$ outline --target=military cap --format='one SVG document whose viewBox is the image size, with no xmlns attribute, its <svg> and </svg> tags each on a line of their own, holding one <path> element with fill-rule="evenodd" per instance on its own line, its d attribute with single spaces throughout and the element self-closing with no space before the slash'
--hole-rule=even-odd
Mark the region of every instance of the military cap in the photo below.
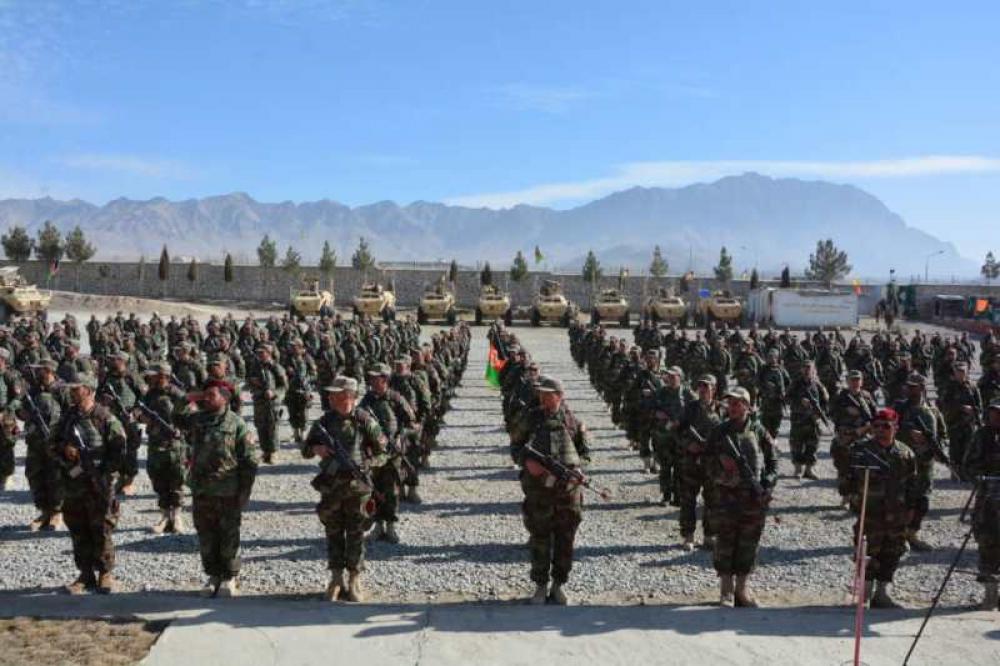
<svg viewBox="0 0 1000 666">
<path fill-rule="evenodd" d="M 98 385 L 97 377 L 92 374 L 88 373 L 79 373 L 72 382 L 67 383 L 67 387 L 74 388 L 80 386 L 86 387 L 92 390 L 96 390 Z"/>
<path fill-rule="evenodd" d="M 881 421 L 898 422 L 899 418 L 898 414 L 893 408 L 884 408 L 878 410 L 873 417 L 873 421 Z"/>
<path fill-rule="evenodd" d="M 654 348 L 649 348 L 651 349 L 647 349 L 644 353 L 645 356 L 654 357 L 658 358 L 659 356 L 659 352 L 658 350 Z"/>
<path fill-rule="evenodd" d="M 678 366 L 674 365 L 667 368 L 665 373 L 683 377 L 684 373 L 682 369 Z"/>
<path fill-rule="evenodd" d="M 391 374 L 391 369 L 386 363 L 376 363 L 369 367 L 365 374 L 368 376 L 376 377 L 381 376 L 387 377 Z"/>
<path fill-rule="evenodd" d="M 394 359 L 394 365 L 404 365 L 408 366 L 411 362 L 410 358 L 403 356 L 401 356 Z"/>
<path fill-rule="evenodd" d="M 272 354 L 272 349 L 270 344 L 263 342 L 258 342 L 254 348 L 254 353 L 258 353 L 261 351 L 265 351 Z"/>
<path fill-rule="evenodd" d="M 224 364 L 228 365 L 228 358 L 225 354 L 217 353 L 213 353 L 208 355 L 206 363 L 208 366 L 220 364 Z"/>
<path fill-rule="evenodd" d="M 907 381 L 907 385 L 917 385 L 924 386 L 926 383 L 926 378 L 921 374 L 917 372 L 913 372 L 908 376 Z"/>
<path fill-rule="evenodd" d="M 11 352 L 6 348 L 0 347 L 0 358 L 4 359 L 5 360 L 9 360 L 11 356 Z"/>
<path fill-rule="evenodd" d="M 863 379 L 864 375 L 860 370 L 851 370 L 847 375 L 847 379 Z"/>
<path fill-rule="evenodd" d="M 751 401 L 749 392 L 744 387 L 734 387 L 727 391 L 724 397 L 729 398 L 733 398 L 741 400 L 749 405 Z"/>
<path fill-rule="evenodd" d="M 779 352 L 776 348 L 772 348 L 768 350 L 768 357 L 777 358 L 779 357 Z"/>
<path fill-rule="evenodd" d="M 80 342 L 77 340 L 69 337 L 66 341 L 67 346 L 79 350 L 80 348 Z"/>
<path fill-rule="evenodd" d="M 127 363 L 131 359 L 130 355 L 126 352 L 122 351 L 119 351 L 107 357 L 110 359 L 120 360 Z"/>
<path fill-rule="evenodd" d="M 43 359 L 36 363 L 29 366 L 36 369 L 45 368 L 54 371 L 58 370 L 58 363 L 53 359 Z"/>
<path fill-rule="evenodd" d="M 324 390 L 332 393 L 349 392 L 356 394 L 358 390 L 358 382 L 353 378 L 345 376 L 339 376 L 334 379 L 330 385 L 324 387 Z"/>
<path fill-rule="evenodd" d="M 298 338 L 293 338 L 289 341 L 289 345 L 292 347 L 304 347 L 304 343 L 302 339 Z"/>
<path fill-rule="evenodd" d="M 537 362 L 533 361 L 527 365 L 527 369 L 530 370 L 538 370 L 540 366 Z"/>
<path fill-rule="evenodd" d="M 710 374 L 704 374 L 697 379 L 696 384 L 706 384 L 714 387 L 717 383 L 716 377 Z"/>
<path fill-rule="evenodd" d="M 540 376 L 535 384 L 535 389 L 539 392 L 563 394 L 563 387 L 560 381 L 554 377 L 543 375 Z"/>
<path fill-rule="evenodd" d="M 146 375 L 166 375 L 168 376 L 172 374 L 172 368 L 168 362 L 156 362 L 149 365 L 143 374 Z"/>
<path fill-rule="evenodd" d="M 954 369 L 957 370 L 968 371 L 969 367 L 968 363 L 964 362 L 958 362 L 954 364 Z"/>
<path fill-rule="evenodd" d="M 988 404 L 987 409 L 995 409 L 1000 410 L 1000 398 L 998 398 L 993 400 Z"/>
</svg>

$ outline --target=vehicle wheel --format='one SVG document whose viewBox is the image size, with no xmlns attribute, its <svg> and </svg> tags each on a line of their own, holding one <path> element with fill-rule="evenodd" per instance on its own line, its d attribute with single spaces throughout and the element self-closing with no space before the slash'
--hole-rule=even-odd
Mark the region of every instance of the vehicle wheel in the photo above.
<svg viewBox="0 0 1000 666">
<path fill-rule="evenodd" d="M 531 312 L 530 320 L 533 327 L 538 327 L 541 323 L 541 316 L 540 312 L 537 308 L 533 308 Z"/>
<path fill-rule="evenodd" d="M 512 323 L 513 319 L 513 313 L 512 309 L 508 309 L 505 313 L 503 318 L 505 326 L 510 327 Z"/>
<path fill-rule="evenodd" d="M 453 307 L 447 311 L 446 320 L 449 326 L 454 326 L 457 321 L 457 312 Z"/>
<path fill-rule="evenodd" d="M 427 316 L 425 312 L 422 308 L 418 308 L 417 315 L 417 320 L 418 324 L 425 325 L 427 322 Z"/>
<path fill-rule="evenodd" d="M 481 309 L 478 306 L 475 310 L 475 325 L 482 325 L 483 321 L 483 314 Z"/>
<path fill-rule="evenodd" d="M 622 316 L 619 322 L 622 328 L 629 328 L 630 324 L 630 315 L 629 311 L 625 311 Z"/>
</svg>

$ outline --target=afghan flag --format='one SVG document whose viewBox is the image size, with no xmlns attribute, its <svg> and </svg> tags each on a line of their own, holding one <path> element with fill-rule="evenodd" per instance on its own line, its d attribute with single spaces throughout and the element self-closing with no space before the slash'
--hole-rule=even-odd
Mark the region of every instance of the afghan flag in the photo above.
<svg viewBox="0 0 1000 666">
<path fill-rule="evenodd" d="M 860 281 L 861 280 L 855 279 L 853 281 L 853 290 L 855 295 L 860 296 L 862 295 L 862 289 Z"/>
<path fill-rule="evenodd" d="M 59 268 L 59 260 L 55 259 L 49 264 L 47 278 L 51 279 L 58 274 Z"/>
<path fill-rule="evenodd" d="M 498 389 L 501 387 L 500 376 L 500 372 L 507 363 L 507 359 L 500 359 L 498 351 L 492 339 L 489 342 L 489 349 L 485 372 L 485 379 L 488 385 Z"/>
<path fill-rule="evenodd" d="M 534 260 L 536 264 L 540 263 L 544 260 L 544 256 L 540 250 L 539 246 L 537 244 L 534 249 Z"/>
</svg>

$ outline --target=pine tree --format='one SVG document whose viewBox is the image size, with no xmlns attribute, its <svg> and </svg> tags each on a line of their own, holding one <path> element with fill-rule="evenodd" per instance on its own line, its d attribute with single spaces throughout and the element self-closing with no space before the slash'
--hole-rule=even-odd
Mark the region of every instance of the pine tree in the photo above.
<svg viewBox="0 0 1000 666">
<path fill-rule="evenodd" d="M 79 292 L 81 264 L 91 259 L 96 254 L 96 248 L 90 243 L 86 239 L 82 230 L 79 226 L 75 226 L 73 230 L 66 236 L 65 245 L 65 253 L 67 258 L 76 264 L 76 290 Z"/>
<path fill-rule="evenodd" d="M 593 251 L 589 250 L 582 268 L 582 276 L 584 280 L 593 286 L 602 277 L 603 271 Z"/>
<path fill-rule="evenodd" d="M 510 279 L 514 282 L 519 283 L 527 277 L 528 271 L 528 266 L 522 251 L 518 250 L 510 268 Z"/>
<path fill-rule="evenodd" d="M 480 282 L 482 286 L 493 285 L 493 277 L 491 268 L 488 260 L 484 265 L 483 269 L 480 273 Z"/>
<path fill-rule="evenodd" d="M 290 274 L 294 274 L 297 273 L 301 265 L 301 255 L 291 246 L 289 246 L 286 251 L 281 263 L 282 270 Z"/>
<path fill-rule="evenodd" d="M 29 235 L 23 226 L 17 225 L 10 229 L 9 233 L 4 234 L 0 240 L 7 258 L 12 261 L 17 262 L 23 262 L 29 260 L 34 249 L 35 242 Z"/>
<path fill-rule="evenodd" d="M 370 250 L 368 243 L 364 237 L 360 237 L 358 246 L 351 258 L 352 267 L 356 270 L 366 272 L 375 265 L 375 259 Z"/>
<path fill-rule="evenodd" d="M 257 249 L 258 263 L 265 268 L 273 268 L 277 260 L 277 243 L 269 238 L 269 234 L 265 234 Z"/>
<path fill-rule="evenodd" d="M 197 280 L 198 272 L 198 267 L 196 258 L 192 258 L 192 259 L 188 267 L 187 278 L 189 282 L 193 283 Z"/>
<path fill-rule="evenodd" d="M 724 245 L 720 251 L 719 262 L 714 268 L 715 277 L 717 281 L 723 284 L 728 284 L 732 279 L 733 275 L 732 258 Z"/>
<path fill-rule="evenodd" d="M 454 258 L 450 264 L 448 274 L 448 281 L 453 285 L 457 284 L 458 272 L 458 266 L 457 262 Z"/>
<path fill-rule="evenodd" d="M 988 286 L 991 282 L 991 281 L 1000 277 L 1000 263 L 996 260 L 993 251 L 988 251 L 985 257 L 984 264 L 981 269 L 981 274 L 986 279 Z"/>
<path fill-rule="evenodd" d="M 225 257 L 224 264 L 224 281 L 228 283 L 232 282 L 234 278 L 234 271 L 233 260 L 231 254 L 227 253 Z"/>
<path fill-rule="evenodd" d="M 849 274 L 851 269 L 846 252 L 838 250 L 831 239 L 817 241 L 816 253 L 810 254 L 809 261 L 809 267 L 806 272 L 806 277 L 822 282 L 829 288 L 833 283 Z"/>
<path fill-rule="evenodd" d="M 786 289 L 791 287 L 790 270 L 788 266 L 785 266 L 781 272 L 780 283 L 780 288 Z"/>
<path fill-rule="evenodd" d="M 759 274 L 757 268 L 753 268 L 750 277 L 750 281 L 749 286 L 750 290 L 754 290 L 758 289 L 759 285 Z"/>
<path fill-rule="evenodd" d="M 331 247 L 329 241 L 325 241 L 322 250 L 318 265 L 319 272 L 331 281 L 337 264 L 337 256 Z"/>
<path fill-rule="evenodd" d="M 164 244 L 161 254 L 158 267 L 158 278 L 161 282 L 161 295 L 166 297 L 167 282 L 169 278 L 170 266 L 170 258 L 166 245 Z"/>
<path fill-rule="evenodd" d="M 651 275 L 656 278 L 662 278 L 668 273 L 668 262 L 663 258 L 660 246 L 656 245 L 654 248 L 652 259 L 649 269 Z"/>
<path fill-rule="evenodd" d="M 46 221 L 43 226 L 38 232 L 35 247 L 36 258 L 52 263 L 60 260 L 65 252 L 65 247 L 62 235 L 57 228 L 53 225 L 51 221 Z"/>
</svg>

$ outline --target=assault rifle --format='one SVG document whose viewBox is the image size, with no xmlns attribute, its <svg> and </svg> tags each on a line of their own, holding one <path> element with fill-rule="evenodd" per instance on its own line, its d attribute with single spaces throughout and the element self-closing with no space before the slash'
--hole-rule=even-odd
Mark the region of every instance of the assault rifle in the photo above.
<svg viewBox="0 0 1000 666">
<path fill-rule="evenodd" d="M 738 466 L 740 477 L 743 481 L 749 483 L 753 496 L 758 499 L 764 498 L 766 494 L 765 490 L 736 443 L 732 437 L 727 435 L 723 437 L 726 444 L 727 452 L 734 460 Z"/>
<path fill-rule="evenodd" d="M 577 484 L 593 492 L 606 501 L 613 495 L 609 489 L 596 487 L 591 482 L 580 470 L 568 467 L 556 459 L 537 450 L 530 443 L 523 448 L 524 454 L 535 460 L 562 485 Z"/>
<path fill-rule="evenodd" d="M 23 395 L 24 401 L 30 416 L 32 420 L 39 429 L 46 441 L 50 438 L 51 431 L 41 412 L 39 407 L 30 394 L 30 390 L 26 390 Z"/>
<path fill-rule="evenodd" d="M 805 391 L 804 399 L 808 402 L 813 412 L 827 427 L 831 428 L 833 427 L 830 419 L 819 403 L 816 397 L 812 395 L 809 391 Z"/>
<path fill-rule="evenodd" d="M 165 419 L 157 412 L 147 405 L 142 399 L 137 396 L 135 408 L 152 421 L 169 433 L 173 438 L 183 438 L 183 433 Z"/>
<path fill-rule="evenodd" d="M 100 462 L 96 459 L 97 455 L 93 448 L 86 441 L 81 434 L 78 423 L 74 422 L 63 432 L 64 436 L 78 450 L 79 460 L 77 465 L 70 469 L 68 473 L 70 477 L 75 479 L 82 475 L 86 475 L 90 481 L 95 492 L 101 497 L 110 499 L 115 496 L 109 480 L 99 470 Z"/>
<path fill-rule="evenodd" d="M 324 445 L 331 455 L 321 463 L 320 474 L 313 481 L 312 485 L 318 489 L 317 481 L 322 487 L 323 483 L 319 477 L 332 476 L 329 470 L 331 463 L 336 462 L 338 470 L 342 470 L 348 473 L 353 480 L 361 484 L 365 490 L 372 493 L 381 502 L 382 496 L 375 489 L 369 474 L 356 462 L 350 456 L 341 444 L 335 440 L 321 423 L 317 422 L 315 426 L 324 441 Z"/>
</svg>

